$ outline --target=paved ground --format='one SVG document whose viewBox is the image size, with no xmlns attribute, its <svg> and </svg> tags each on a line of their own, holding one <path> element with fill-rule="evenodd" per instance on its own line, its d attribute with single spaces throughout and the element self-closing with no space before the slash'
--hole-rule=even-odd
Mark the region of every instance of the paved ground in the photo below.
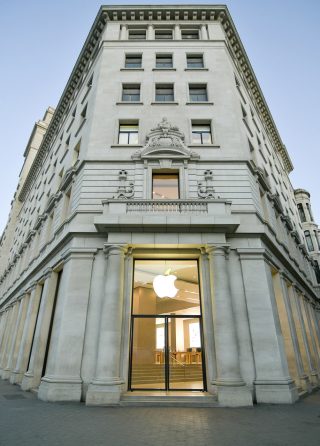
<svg viewBox="0 0 320 446">
<path fill-rule="evenodd" d="M 202 409 L 184 408 L 89 408 L 82 404 L 43 403 L 30 393 L 22 392 L 20 388 L 0 379 L 0 446 L 128 446 L 132 445 L 143 446 L 278 446 L 320 446 L 320 391 L 292 406 L 280 405 L 266 405 L 240 409 L 206 408 Z"/>
</svg>

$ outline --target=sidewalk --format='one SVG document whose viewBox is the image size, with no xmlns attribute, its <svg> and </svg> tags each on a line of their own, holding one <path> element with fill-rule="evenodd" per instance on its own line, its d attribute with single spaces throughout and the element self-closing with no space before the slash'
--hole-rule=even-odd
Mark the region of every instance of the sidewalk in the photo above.
<svg viewBox="0 0 320 446">
<path fill-rule="evenodd" d="M 278 446 L 320 446 L 320 391 L 293 405 L 262 405 L 251 408 L 232 409 L 216 408 L 159 408 L 135 407 L 115 408 L 87 407 L 83 404 L 71 403 L 45 403 L 37 399 L 35 395 L 27 392 L 22 392 L 20 388 L 0 379 L 0 446 L 128 446 L 132 445 L 143 446 Z"/>
</svg>

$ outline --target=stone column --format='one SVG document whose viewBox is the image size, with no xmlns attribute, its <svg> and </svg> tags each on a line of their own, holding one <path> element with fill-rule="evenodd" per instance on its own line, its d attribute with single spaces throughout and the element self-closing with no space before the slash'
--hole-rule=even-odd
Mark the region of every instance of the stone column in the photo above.
<svg viewBox="0 0 320 446">
<path fill-rule="evenodd" d="M 300 385 L 303 390 L 309 391 L 310 385 L 309 379 L 304 368 L 303 361 L 298 338 L 297 329 L 295 324 L 293 311 L 287 283 L 283 275 L 280 271 L 280 278 L 283 296 L 284 304 L 286 309 L 291 336 L 294 353 L 295 357 L 296 365 L 299 377 Z"/>
<path fill-rule="evenodd" d="M 174 39 L 177 40 L 181 40 L 181 30 L 179 25 L 177 23 L 174 28 Z"/>
<path fill-rule="evenodd" d="M 217 378 L 214 384 L 217 386 L 218 395 L 218 399 L 221 404 L 227 406 L 248 406 L 253 404 L 251 392 L 245 384 L 241 376 L 240 370 L 238 346 L 238 342 L 232 305 L 232 301 L 227 264 L 227 247 L 209 247 L 210 256 L 211 272 L 213 278 L 212 285 L 213 309 L 213 318 L 215 341 L 215 347 L 217 363 Z"/>
<path fill-rule="evenodd" d="M 120 38 L 120 40 L 127 40 L 128 38 L 128 34 L 127 25 L 123 24 L 121 27 Z"/>
<path fill-rule="evenodd" d="M 310 378 L 311 382 L 314 386 L 318 384 L 318 378 L 314 363 L 312 358 L 309 344 L 306 329 L 301 307 L 302 302 L 300 301 L 303 299 L 299 297 L 296 286 L 295 288 L 294 286 L 293 288 L 295 303 L 301 328 L 301 334 L 303 342 L 305 349 L 306 357 L 309 368 Z"/>
<path fill-rule="evenodd" d="M 86 398 L 86 405 L 112 405 L 119 404 L 121 392 L 121 385 L 125 382 L 120 375 L 120 357 L 122 329 L 123 289 L 123 279 L 124 259 L 125 249 L 124 245 L 107 245 L 105 247 L 106 260 L 107 264 L 105 280 L 105 292 L 100 317 L 100 331 L 97 360 L 96 365 L 95 378 L 89 386 Z"/>
<path fill-rule="evenodd" d="M 201 39 L 202 40 L 208 40 L 208 35 L 206 25 L 201 25 L 200 33 Z"/>
<path fill-rule="evenodd" d="M 10 382 L 14 382 L 11 379 L 14 370 L 15 370 L 22 337 L 25 324 L 26 320 L 27 309 L 30 295 L 26 294 L 22 299 L 21 301 L 17 326 L 17 330 L 16 337 L 13 350 L 12 357 L 10 365 Z"/>
<path fill-rule="evenodd" d="M 229 268 L 230 286 L 232 298 L 232 304 L 235 316 L 235 324 L 239 349 L 239 358 L 241 375 L 246 383 L 251 389 L 253 392 L 253 382 L 255 378 L 255 370 L 252 346 L 248 315 L 244 290 L 244 287 L 239 257 L 236 251 L 232 250 L 231 249 L 229 257 Z"/>
<path fill-rule="evenodd" d="M 82 392 L 82 379 L 80 375 L 87 315 L 91 284 L 93 263 L 96 249 L 86 248 L 70 248 L 63 258 L 63 270 L 56 299 L 56 307 L 53 322 L 52 331 L 48 353 L 45 374 L 42 378 L 38 393 L 39 399 L 47 401 L 80 401 Z"/>
<path fill-rule="evenodd" d="M 240 259 L 247 305 L 253 350 L 256 374 L 256 378 L 254 383 L 256 392 L 256 399 L 258 403 L 292 403 L 298 399 L 298 393 L 293 381 L 289 375 L 283 339 L 281 334 L 280 323 L 274 293 L 270 267 L 264 260 L 264 248 L 247 248 L 237 250 L 240 256 Z"/>
<path fill-rule="evenodd" d="M 15 341 L 19 322 L 19 317 L 21 302 L 17 301 L 14 306 L 11 326 L 7 344 L 6 355 L 4 366 L 1 377 L 4 379 L 8 379 L 9 378 L 11 369 L 10 368 L 12 359 L 13 351 L 15 345 Z"/>
<path fill-rule="evenodd" d="M 320 362 L 316 342 L 313 333 L 312 325 L 310 317 L 309 308 L 310 304 L 306 296 L 304 296 L 304 298 L 301 303 L 304 308 L 305 315 L 305 319 L 307 326 L 308 331 L 307 334 L 307 339 L 308 337 L 310 347 L 312 348 L 313 354 L 315 371 L 317 372 L 318 376 L 317 377 L 319 382 Z"/>
<path fill-rule="evenodd" d="M 9 307 L 6 311 L 7 313 L 5 329 L 1 345 L 0 369 L 0 375 L 2 378 L 2 373 L 4 368 L 6 364 L 7 353 L 8 347 L 8 343 L 11 325 L 12 321 L 13 313 L 13 307 Z"/>
<path fill-rule="evenodd" d="M 32 345 L 28 369 L 23 378 L 21 386 L 22 390 L 27 390 L 38 387 L 40 383 L 46 350 L 51 318 L 55 297 L 58 277 L 58 273 L 49 268 L 45 272 L 42 281 L 44 280 L 41 302 Z"/>
<path fill-rule="evenodd" d="M 152 24 L 149 24 L 147 30 L 147 40 L 154 40 L 155 38 L 154 28 Z"/>
<path fill-rule="evenodd" d="M 15 383 L 21 383 L 24 374 L 27 370 L 28 362 L 34 334 L 40 302 L 41 294 L 43 287 L 34 283 L 30 288 L 31 293 L 27 311 L 26 319 L 26 323 L 25 323 L 19 350 L 15 369 L 13 371 L 10 378 L 10 382 Z"/>
<path fill-rule="evenodd" d="M 3 348 L 4 340 L 6 332 L 6 329 L 8 314 L 9 313 L 7 309 L 1 313 L 1 319 L 0 338 L 0 363 L 1 365 L 1 360 Z"/>
</svg>

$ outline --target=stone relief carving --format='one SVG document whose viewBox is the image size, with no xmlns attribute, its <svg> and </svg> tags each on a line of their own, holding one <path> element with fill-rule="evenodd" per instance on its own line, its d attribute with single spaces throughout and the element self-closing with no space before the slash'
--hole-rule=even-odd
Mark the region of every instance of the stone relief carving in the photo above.
<svg viewBox="0 0 320 446">
<path fill-rule="evenodd" d="M 128 199 L 133 197 L 134 195 L 134 183 L 132 182 L 128 183 L 127 180 L 127 171 L 125 170 L 120 170 L 119 173 L 119 180 L 120 184 L 119 184 L 117 193 L 116 194 L 113 198 L 117 199 L 121 198 Z"/>
<path fill-rule="evenodd" d="M 204 181 L 199 181 L 198 184 L 198 195 L 199 197 L 204 199 L 209 198 L 220 198 L 215 196 L 215 191 L 213 187 L 213 174 L 212 170 L 207 170 L 205 171 L 204 172 Z"/>
<path fill-rule="evenodd" d="M 136 152 L 132 157 L 133 159 L 150 158 L 175 158 L 194 159 L 198 159 L 199 155 L 195 152 L 190 150 L 184 143 L 185 137 L 183 133 L 175 126 L 169 123 L 165 116 L 160 123 L 156 127 L 152 128 L 146 137 L 146 144 L 144 148 Z"/>
</svg>

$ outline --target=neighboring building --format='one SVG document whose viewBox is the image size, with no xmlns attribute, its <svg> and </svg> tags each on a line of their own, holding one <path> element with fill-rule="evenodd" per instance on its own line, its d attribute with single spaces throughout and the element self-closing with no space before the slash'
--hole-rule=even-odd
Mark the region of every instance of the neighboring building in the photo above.
<svg viewBox="0 0 320 446">
<path fill-rule="evenodd" d="M 304 234 L 305 243 L 312 259 L 313 259 L 317 282 L 317 288 L 320 292 L 320 237 L 318 225 L 315 222 L 311 208 L 310 197 L 310 193 L 303 189 L 296 189 L 294 192 L 299 214 L 300 222 L 301 222 Z"/>
<path fill-rule="evenodd" d="M 159 6 L 103 6 L 99 12 L 34 159 L 16 195 L 17 215 L 6 227 L 1 243 L 10 235 L 10 243 L 2 246 L 3 272 L 0 279 L 0 375 L 26 390 L 38 388 L 38 397 L 48 401 L 69 400 L 103 405 L 158 401 L 171 402 L 170 390 L 191 391 L 174 397 L 174 403 L 238 406 L 260 403 L 291 403 L 320 384 L 319 311 L 314 256 L 305 248 L 305 227 L 300 222 L 295 194 L 288 176 L 293 168 L 226 6 L 163 5 Z"/>
</svg>

